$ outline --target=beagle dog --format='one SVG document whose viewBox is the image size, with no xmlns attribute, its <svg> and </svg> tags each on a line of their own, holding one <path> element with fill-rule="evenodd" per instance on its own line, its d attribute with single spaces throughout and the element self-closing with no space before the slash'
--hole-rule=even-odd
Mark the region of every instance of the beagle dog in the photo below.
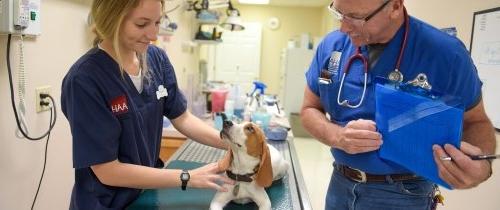
<svg viewBox="0 0 500 210">
<path fill-rule="evenodd" d="M 226 175 L 230 178 L 236 181 L 236 185 L 224 184 L 228 191 L 226 192 L 217 192 L 212 201 L 210 207 L 211 210 L 222 210 L 225 205 L 231 201 L 242 204 L 253 201 L 258 205 L 260 210 L 271 210 L 271 202 L 264 188 L 270 186 L 274 180 L 277 180 L 285 176 L 289 167 L 289 163 L 285 160 L 279 151 L 271 145 L 267 144 L 265 136 L 263 132 L 257 125 L 250 122 L 246 122 L 241 124 L 234 124 L 230 121 L 224 121 L 222 130 L 220 134 L 222 138 L 230 147 L 223 159 L 218 162 L 220 171 L 226 171 Z"/>
</svg>

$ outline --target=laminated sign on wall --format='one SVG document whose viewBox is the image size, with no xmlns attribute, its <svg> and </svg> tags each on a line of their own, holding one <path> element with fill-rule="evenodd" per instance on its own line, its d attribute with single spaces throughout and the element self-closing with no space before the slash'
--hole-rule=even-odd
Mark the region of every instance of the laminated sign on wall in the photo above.
<svg viewBox="0 0 500 210">
<path fill-rule="evenodd" d="M 498 97 L 498 92 L 500 89 L 500 13 L 500 7 L 476 12 L 474 14 L 470 48 L 471 56 L 477 68 L 479 76 L 483 84 L 482 90 L 485 109 L 495 128 L 500 131 L 500 97 Z"/>
</svg>

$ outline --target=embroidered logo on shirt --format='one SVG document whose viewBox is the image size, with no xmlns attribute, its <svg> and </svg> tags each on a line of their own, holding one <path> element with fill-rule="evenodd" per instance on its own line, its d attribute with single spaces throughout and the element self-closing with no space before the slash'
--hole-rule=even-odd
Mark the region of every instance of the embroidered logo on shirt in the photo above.
<svg viewBox="0 0 500 210">
<path fill-rule="evenodd" d="M 117 115 L 127 113 L 129 108 L 128 109 L 127 99 L 125 95 L 121 95 L 112 100 L 110 104 L 112 113 L 115 115 Z"/>
<path fill-rule="evenodd" d="M 167 97 L 168 95 L 167 89 L 162 85 L 160 85 L 159 84 L 158 89 L 156 92 L 157 99 L 159 100 L 163 97 Z"/>
</svg>

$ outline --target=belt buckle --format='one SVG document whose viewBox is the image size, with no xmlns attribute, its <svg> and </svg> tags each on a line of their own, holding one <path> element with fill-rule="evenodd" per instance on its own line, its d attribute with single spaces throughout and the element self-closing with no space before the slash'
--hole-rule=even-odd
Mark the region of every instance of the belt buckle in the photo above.
<svg viewBox="0 0 500 210">
<path fill-rule="evenodd" d="M 366 173 L 360 170 L 354 168 L 350 168 L 357 172 L 358 177 L 355 178 L 353 177 L 354 180 L 361 183 L 365 183 L 367 182 L 367 178 Z"/>
</svg>

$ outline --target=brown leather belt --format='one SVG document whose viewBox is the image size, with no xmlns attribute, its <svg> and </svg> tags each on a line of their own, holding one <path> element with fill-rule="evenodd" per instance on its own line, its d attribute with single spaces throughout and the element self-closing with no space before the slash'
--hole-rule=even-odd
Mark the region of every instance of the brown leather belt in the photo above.
<svg viewBox="0 0 500 210">
<path fill-rule="evenodd" d="M 346 177 L 354 181 L 363 183 L 368 182 L 384 182 L 388 181 L 389 178 L 393 180 L 394 181 L 402 181 L 419 179 L 420 178 L 416 175 L 412 174 L 400 174 L 380 175 L 368 174 L 360 170 L 356 169 L 343 165 L 336 164 L 335 169 L 337 170 Z"/>
</svg>

